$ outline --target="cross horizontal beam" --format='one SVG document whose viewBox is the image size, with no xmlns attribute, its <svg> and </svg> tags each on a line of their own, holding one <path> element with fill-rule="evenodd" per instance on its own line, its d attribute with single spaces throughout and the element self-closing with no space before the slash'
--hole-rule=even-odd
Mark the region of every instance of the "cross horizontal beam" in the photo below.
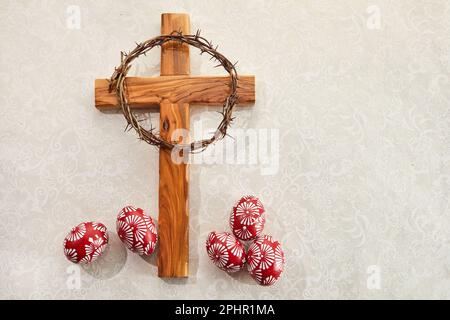
<svg viewBox="0 0 450 320">
<path fill-rule="evenodd" d="M 229 94 L 230 90 L 229 84 L 230 78 L 226 76 L 186 76 L 181 76 L 139 77 L 127 77 L 126 80 L 129 103 L 133 108 L 157 108 L 162 103 L 183 103 L 209 105 L 218 105 L 222 104 Z M 101 110 L 113 110 L 118 108 L 117 102 L 117 98 L 114 92 L 109 92 L 109 84 L 107 79 L 95 79 L 95 106 Z M 239 76 L 237 93 L 238 93 L 240 105 L 248 105 L 255 101 L 255 76 Z"/>
</svg>

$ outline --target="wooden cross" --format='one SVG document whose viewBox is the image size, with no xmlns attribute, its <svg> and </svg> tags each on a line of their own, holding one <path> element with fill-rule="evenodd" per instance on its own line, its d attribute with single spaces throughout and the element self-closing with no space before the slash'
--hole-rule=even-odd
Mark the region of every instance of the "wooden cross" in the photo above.
<svg viewBox="0 0 450 320">
<path fill-rule="evenodd" d="M 139 78 L 135 77 L 126 77 L 129 103 L 134 108 L 150 108 L 159 106 L 160 114 L 160 136 L 170 142 L 172 133 L 176 129 L 189 129 L 189 104 L 215 105 L 222 104 L 230 92 L 228 76 L 190 76 L 189 45 L 169 42 L 162 46 L 160 77 Z M 188 203 L 188 164 L 175 164 L 171 159 L 171 152 L 161 147 L 159 162 L 159 216 L 158 220 L 159 232 L 158 277 L 188 277 L 189 254 Z M 167 13 L 161 15 L 161 35 L 167 35 L 174 31 L 180 31 L 184 34 L 190 34 L 190 27 L 189 14 L 180 14 Z M 108 92 L 108 79 L 95 79 L 95 106 L 101 111 L 118 109 L 117 98 L 114 92 Z M 239 106 L 255 102 L 255 80 L 253 76 L 239 76 L 238 84 Z"/>
</svg>

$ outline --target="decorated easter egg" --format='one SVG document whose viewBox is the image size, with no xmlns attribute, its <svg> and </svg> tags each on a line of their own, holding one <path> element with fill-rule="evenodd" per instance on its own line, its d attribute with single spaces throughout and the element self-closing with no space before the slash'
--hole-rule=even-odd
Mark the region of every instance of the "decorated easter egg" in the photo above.
<svg viewBox="0 0 450 320">
<path fill-rule="evenodd" d="M 105 251 L 108 241 L 108 235 L 106 227 L 102 223 L 94 222 L 83 222 L 71 229 L 65 238 L 63 243 L 64 249 L 64 253 L 68 260 L 75 263 L 90 263 L 94 261 Z"/>
<path fill-rule="evenodd" d="M 251 196 L 242 197 L 233 207 L 230 218 L 230 226 L 235 236 L 239 239 L 244 241 L 253 239 L 260 235 L 265 225 L 265 211 L 263 205 L 257 197 Z"/>
<path fill-rule="evenodd" d="M 117 233 L 120 239 L 128 249 L 141 255 L 149 255 L 154 252 L 157 241 L 157 232 L 155 224 L 152 218 L 144 213 L 144 212 L 141 208 L 137 208 L 133 206 L 125 206 L 119 213 L 117 217 L 116 224 Z"/>
<path fill-rule="evenodd" d="M 261 235 L 252 242 L 247 252 L 247 267 L 250 274 L 260 285 L 272 285 L 278 280 L 284 268 L 285 260 L 283 251 L 280 243 L 268 235 Z"/>
<path fill-rule="evenodd" d="M 245 261 L 245 251 L 243 246 L 238 239 L 235 238 L 231 233 L 225 232 L 216 232 L 214 231 L 209 233 L 206 242 L 206 249 L 209 257 L 218 268 L 229 273 L 236 272 L 244 268 Z"/>
</svg>

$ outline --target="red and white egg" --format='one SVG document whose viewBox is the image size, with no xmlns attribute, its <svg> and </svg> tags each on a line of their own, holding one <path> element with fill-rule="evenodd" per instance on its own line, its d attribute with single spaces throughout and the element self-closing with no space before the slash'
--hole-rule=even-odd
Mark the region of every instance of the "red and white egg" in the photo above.
<svg viewBox="0 0 450 320">
<path fill-rule="evenodd" d="M 218 268 L 229 273 L 236 272 L 243 269 L 246 259 L 245 251 L 243 246 L 238 239 L 235 238 L 231 233 L 225 232 L 216 232 L 214 231 L 209 233 L 206 242 L 206 249 L 209 257 Z"/>
<path fill-rule="evenodd" d="M 152 218 L 144 213 L 144 212 L 141 208 L 137 208 L 133 206 L 125 206 L 119 213 L 117 217 L 116 224 L 117 233 L 120 239 L 128 249 L 141 255 L 149 255 L 154 252 L 156 245 L 158 236 L 157 235 L 157 230 L 154 222 Z"/>
<path fill-rule="evenodd" d="M 243 197 L 233 206 L 230 218 L 230 226 L 234 235 L 239 239 L 245 241 L 254 239 L 261 234 L 265 224 L 265 210 L 260 200 L 252 195 Z"/>
<path fill-rule="evenodd" d="M 90 263 L 95 261 L 105 250 L 108 243 L 108 235 L 106 226 L 101 223 L 95 222 L 83 222 L 71 229 L 65 238 L 63 243 L 64 249 L 64 253 L 68 260 L 75 263 Z"/>
<path fill-rule="evenodd" d="M 283 251 L 280 243 L 268 235 L 261 235 L 252 242 L 247 252 L 247 267 L 250 274 L 260 285 L 272 285 L 278 280 L 284 268 L 285 260 Z"/>
</svg>

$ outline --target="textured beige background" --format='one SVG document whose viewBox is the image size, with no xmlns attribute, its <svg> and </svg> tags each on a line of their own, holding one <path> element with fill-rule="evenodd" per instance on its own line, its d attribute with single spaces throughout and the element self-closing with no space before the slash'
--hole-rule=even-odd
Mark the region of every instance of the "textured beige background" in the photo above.
<svg viewBox="0 0 450 320">
<path fill-rule="evenodd" d="M 449 186 L 450 182 L 450 5 L 448 1 L 169 1 L 42 1 L 0 1 L 0 298 L 140 298 L 450 298 Z M 236 128 L 278 129 L 280 137 L 279 171 L 272 175 L 262 175 L 260 165 L 217 164 L 191 167 L 191 277 L 186 281 L 163 281 L 156 276 L 155 258 L 143 259 L 124 250 L 114 232 L 115 214 L 126 203 L 136 204 L 157 217 L 158 150 L 138 141 L 132 132 L 124 133 L 124 118 L 119 114 L 102 114 L 93 107 L 93 80 L 97 77 L 108 77 L 119 62 L 119 51 L 133 49 L 134 43 L 159 34 L 161 12 L 190 12 L 193 30 L 199 28 L 233 60 L 239 60 L 239 72 L 257 75 L 257 103 L 253 109 L 237 112 Z M 245 272 L 229 277 L 209 263 L 203 245 L 208 231 L 227 229 L 228 212 L 234 201 L 247 192 L 260 196 L 269 214 L 266 231 L 282 241 L 288 262 L 282 280 L 271 288 L 257 287 Z M 78 270 L 63 257 L 62 241 L 69 228 L 82 221 L 94 219 L 104 222 L 112 231 L 110 251 L 96 264 Z M 158 75 L 159 53 L 157 49 L 149 57 L 138 60 L 134 75 Z M 219 120 L 214 108 L 196 108 L 192 121 L 204 121 L 212 127 Z M 206 58 L 192 54 L 192 73 L 219 73 Z M 78 5 L 81 11 L 81 29 L 67 28 L 67 5 Z M 380 271 L 380 289 L 373 289 L 366 285 L 371 266 Z M 380 29 L 373 29 L 374 8 L 381 13 Z M 71 278 L 79 271 L 81 288 L 73 288 Z"/>
</svg>

